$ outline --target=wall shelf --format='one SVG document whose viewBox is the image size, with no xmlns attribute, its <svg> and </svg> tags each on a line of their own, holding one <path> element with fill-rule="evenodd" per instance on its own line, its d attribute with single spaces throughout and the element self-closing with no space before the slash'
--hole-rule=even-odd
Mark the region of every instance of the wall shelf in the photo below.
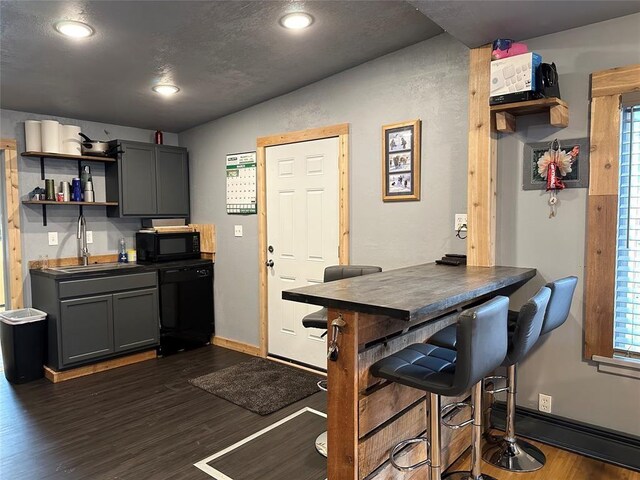
<svg viewBox="0 0 640 480">
<path fill-rule="evenodd" d="M 556 127 L 563 128 L 567 127 L 569 122 L 569 115 L 568 104 L 559 98 L 544 98 L 542 99 L 491 106 L 490 109 L 491 113 L 495 115 L 495 128 L 498 132 L 511 133 L 516 131 L 516 116 L 544 113 L 549 113 L 549 124 Z"/>
<path fill-rule="evenodd" d="M 38 152 L 28 151 L 20 154 L 24 157 L 35 158 L 40 158 L 41 170 L 41 179 L 45 180 L 45 168 L 44 159 L 46 158 L 59 160 L 74 161 L 78 161 L 78 174 L 80 177 L 81 169 L 81 162 L 88 162 L 115 163 L 117 160 L 111 157 L 105 157 L 81 155 L 72 155 L 55 153 L 45 152 Z"/>
<path fill-rule="evenodd" d="M 79 206 L 79 214 L 82 215 L 84 206 L 118 206 L 118 202 L 81 202 L 75 201 L 61 202 L 48 200 L 26 200 L 22 201 L 23 205 L 42 205 L 43 226 L 47 226 L 47 206 Z"/>
</svg>

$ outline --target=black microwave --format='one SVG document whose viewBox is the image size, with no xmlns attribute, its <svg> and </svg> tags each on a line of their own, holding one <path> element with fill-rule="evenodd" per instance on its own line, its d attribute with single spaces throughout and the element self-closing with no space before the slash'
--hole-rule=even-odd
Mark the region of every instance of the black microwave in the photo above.
<svg viewBox="0 0 640 480">
<path fill-rule="evenodd" d="M 175 233 L 139 232 L 136 235 L 136 239 L 137 263 L 153 263 L 196 258 L 200 258 L 200 232 L 179 232 Z"/>
</svg>

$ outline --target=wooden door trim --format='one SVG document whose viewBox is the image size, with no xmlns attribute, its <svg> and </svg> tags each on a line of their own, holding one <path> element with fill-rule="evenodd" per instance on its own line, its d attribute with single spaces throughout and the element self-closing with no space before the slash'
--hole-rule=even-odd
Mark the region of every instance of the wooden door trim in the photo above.
<svg viewBox="0 0 640 480">
<path fill-rule="evenodd" d="M 7 266 L 8 272 L 7 278 L 9 285 L 10 309 L 23 308 L 24 303 L 23 292 L 23 280 L 20 223 L 20 210 L 17 144 L 15 139 L 1 139 L 0 144 L 0 150 L 4 152 L 5 185 L 6 219 L 7 230 L 5 234 L 7 239 L 6 244 L 8 262 Z"/>
<path fill-rule="evenodd" d="M 268 277 L 265 265 L 267 258 L 267 223 L 266 200 L 266 147 L 337 137 L 339 142 L 338 172 L 339 178 L 339 264 L 349 264 L 350 241 L 349 192 L 349 123 L 344 123 L 330 126 L 298 131 L 257 138 L 257 168 L 258 232 L 259 306 L 260 356 L 266 358 L 268 354 Z"/>
</svg>

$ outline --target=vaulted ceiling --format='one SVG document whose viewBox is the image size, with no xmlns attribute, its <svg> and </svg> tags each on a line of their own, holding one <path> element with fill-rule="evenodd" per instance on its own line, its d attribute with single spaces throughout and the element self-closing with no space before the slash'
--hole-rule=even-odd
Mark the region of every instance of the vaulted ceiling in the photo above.
<svg viewBox="0 0 640 480">
<path fill-rule="evenodd" d="M 178 132 L 294 90 L 354 66 L 442 33 L 444 29 L 471 47 L 491 40 L 494 36 L 530 37 L 626 14 L 640 10 L 639 2 L 611 1 L 446 1 L 385 1 L 51 1 L 3 0 L 0 4 L 0 104 L 2 108 Z M 64 38 L 54 30 L 53 23 L 65 19 L 80 20 L 93 26 L 96 34 L 83 40 Z M 307 30 L 291 31 L 280 27 L 279 20 L 286 12 L 303 11 L 313 15 L 314 22 Z M 182 91 L 171 97 L 161 97 L 150 90 L 157 83 L 176 83 Z M 551 8 L 566 3 L 560 10 Z"/>
</svg>

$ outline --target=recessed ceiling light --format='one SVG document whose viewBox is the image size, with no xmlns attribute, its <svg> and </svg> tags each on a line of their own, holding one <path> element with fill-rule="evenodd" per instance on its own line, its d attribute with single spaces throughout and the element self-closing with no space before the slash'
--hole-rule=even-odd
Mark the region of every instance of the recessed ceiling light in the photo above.
<svg viewBox="0 0 640 480">
<path fill-rule="evenodd" d="M 66 36 L 74 38 L 83 38 L 88 37 L 94 34 L 94 29 L 90 26 L 84 23 L 76 21 L 60 21 L 55 24 L 54 27 L 58 32 Z"/>
<path fill-rule="evenodd" d="M 164 96 L 169 96 L 175 94 L 180 90 L 177 86 L 165 84 L 161 84 L 163 85 L 156 85 L 152 87 L 152 90 L 157 93 Z"/>
<path fill-rule="evenodd" d="M 313 17 L 308 14 L 300 12 L 295 13 L 291 13 L 284 16 L 280 19 L 280 24 L 285 28 L 297 30 L 307 28 L 313 21 Z"/>
</svg>

